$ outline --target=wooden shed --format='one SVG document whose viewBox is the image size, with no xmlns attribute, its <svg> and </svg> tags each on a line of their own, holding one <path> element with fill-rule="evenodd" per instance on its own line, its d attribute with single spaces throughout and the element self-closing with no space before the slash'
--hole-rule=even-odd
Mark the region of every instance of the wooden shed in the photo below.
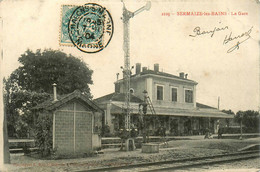
<svg viewBox="0 0 260 172">
<path fill-rule="evenodd" d="M 91 100 L 80 92 L 76 90 L 72 93 L 62 96 L 57 99 L 55 98 L 38 105 L 34 108 L 36 116 L 43 115 L 51 115 L 53 124 L 52 128 L 53 148 L 57 150 L 56 153 L 59 154 L 78 154 L 89 153 L 97 149 L 101 148 L 101 141 L 100 130 L 102 126 L 102 119 L 103 111 Z M 56 97 L 56 95 L 53 96 Z"/>
</svg>

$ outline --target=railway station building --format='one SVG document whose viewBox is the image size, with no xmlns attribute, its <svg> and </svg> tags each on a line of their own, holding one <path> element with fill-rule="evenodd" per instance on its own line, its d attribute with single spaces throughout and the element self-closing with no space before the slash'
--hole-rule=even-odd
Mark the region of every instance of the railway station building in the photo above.
<svg viewBox="0 0 260 172">
<path fill-rule="evenodd" d="M 140 119 L 140 114 L 139 105 L 144 102 L 144 89 L 150 99 L 155 111 L 153 114 L 148 106 L 146 116 L 149 117 L 147 122 L 150 134 L 154 134 L 159 127 L 162 126 L 166 129 L 166 134 L 173 135 L 195 135 L 204 134 L 207 129 L 212 133 L 217 133 L 220 123 L 224 119 L 232 119 L 234 116 L 220 111 L 216 108 L 196 102 L 196 89 L 198 82 L 188 79 L 187 74 L 182 72 L 177 76 L 167 73 L 159 71 L 159 64 L 154 64 L 154 70 L 147 69 L 147 67 L 141 67 L 141 63 L 136 63 L 135 74 L 132 75 L 130 80 L 131 88 L 130 104 L 131 108 L 131 123 L 137 127 Z M 115 92 L 98 98 L 94 100 L 105 113 L 104 118 L 105 123 L 110 127 L 110 131 L 113 133 L 124 127 L 124 103 L 125 105 L 124 83 L 123 79 L 115 81 Z"/>
</svg>

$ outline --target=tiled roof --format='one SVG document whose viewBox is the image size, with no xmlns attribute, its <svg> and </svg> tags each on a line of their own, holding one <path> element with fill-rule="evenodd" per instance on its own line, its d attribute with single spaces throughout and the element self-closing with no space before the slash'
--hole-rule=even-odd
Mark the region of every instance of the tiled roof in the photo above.
<svg viewBox="0 0 260 172">
<path fill-rule="evenodd" d="M 178 76 L 163 72 L 158 72 L 160 71 L 156 72 L 157 71 L 146 69 L 148 70 L 143 71 L 138 74 L 131 75 L 131 78 L 133 78 L 140 75 L 141 76 L 150 75 L 148 74 L 152 75 L 156 75 L 166 77 L 178 79 L 186 81 L 194 82 L 192 83 L 196 84 L 198 83 L 194 81 L 189 79 L 183 78 Z"/>
<path fill-rule="evenodd" d="M 184 109 L 169 107 L 154 107 L 155 111 L 157 116 L 165 115 L 170 116 L 176 116 L 199 117 L 203 117 L 222 118 L 234 118 L 234 115 L 227 114 L 220 111 L 216 109 L 212 108 L 202 108 L 196 109 L 198 108 L 190 109 Z M 113 114 L 118 114 L 122 113 L 122 104 L 116 104 L 112 103 L 111 110 L 110 112 Z M 132 113 L 135 114 L 139 114 L 139 108 L 136 104 L 136 106 L 131 105 Z M 154 115 L 149 108 L 147 111 L 147 115 Z"/>
<path fill-rule="evenodd" d="M 84 102 L 88 104 L 93 110 L 101 112 L 103 111 L 98 105 L 91 100 L 85 95 L 84 95 L 78 90 L 76 90 L 73 92 L 65 95 L 59 96 L 57 101 L 53 101 L 53 98 L 46 101 L 32 108 L 33 109 L 40 109 L 53 110 L 59 107 L 64 104 L 73 99 L 79 99 Z"/>
<path fill-rule="evenodd" d="M 201 117 L 205 117 L 226 118 L 233 118 L 234 116 L 235 115 L 230 115 L 222 112 L 215 108 L 204 104 L 199 103 L 195 103 L 197 108 L 191 109 L 182 109 L 170 107 L 154 107 L 155 109 L 156 115 L 161 115 L 178 116 L 182 116 Z M 122 113 L 122 107 L 125 100 L 125 94 L 121 93 L 112 93 L 96 99 L 94 101 L 99 104 L 106 103 L 111 100 L 112 101 L 117 101 L 117 103 L 112 103 L 111 109 L 111 113 L 118 114 Z M 139 113 L 139 109 L 138 105 L 131 105 L 132 113 L 137 114 Z M 131 102 L 139 103 L 143 102 L 142 100 L 135 96 L 131 95 Z M 147 115 L 151 115 L 151 113 L 149 109 L 147 111 Z"/>
<path fill-rule="evenodd" d="M 214 109 L 218 109 L 204 104 L 202 104 L 197 102 L 196 105 L 196 107 L 201 108 Z"/>
<path fill-rule="evenodd" d="M 102 102 L 111 100 L 112 101 L 117 101 L 124 102 L 125 100 L 125 93 L 118 93 L 114 92 L 116 93 L 112 93 L 98 98 L 94 100 L 95 102 L 100 103 Z M 130 102 L 136 103 L 140 103 L 144 101 L 139 98 L 133 95 L 131 95 L 130 98 Z"/>
</svg>

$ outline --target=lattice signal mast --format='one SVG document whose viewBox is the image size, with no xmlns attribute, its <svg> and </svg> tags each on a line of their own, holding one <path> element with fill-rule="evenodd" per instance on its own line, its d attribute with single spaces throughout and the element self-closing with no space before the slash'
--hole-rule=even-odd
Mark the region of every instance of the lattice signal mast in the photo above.
<svg viewBox="0 0 260 172">
<path fill-rule="evenodd" d="M 126 9 L 124 1 L 122 1 L 123 3 L 123 19 L 122 17 L 123 22 L 124 36 L 123 35 L 124 42 L 123 46 L 124 52 L 124 60 L 123 77 L 124 81 L 125 105 L 126 114 L 125 121 L 125 127 L 126 129 L 130 129 L 130 78 L 131 74 L 130 61 L 130 46 L 129 31 L 130 19 L 145 10 L 149 10 L 151 6 L 151 2 L 147 2 L 145 6 L 142 7 L 134 12 L 132 12 Z"/>
</svg>

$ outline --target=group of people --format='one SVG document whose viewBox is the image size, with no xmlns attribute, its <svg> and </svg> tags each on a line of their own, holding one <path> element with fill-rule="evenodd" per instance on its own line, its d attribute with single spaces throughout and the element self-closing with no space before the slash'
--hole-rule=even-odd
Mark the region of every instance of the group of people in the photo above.
<svg viewBox="0 0 260 172">
<path fill-rule="evenodd" d="M 207 130 L 206 128 L 205 133 L 204 139 L 212 139 L 213 138 L 211 133 L 210 132 L 208 128 Z"/>
<path fill-rule="evenodd" d="M 211 133 L 210 133 L 208 129 L 207 128 L 206 133 L 204 137 L 204 139 L 212 139 L 213 137 Z M 219 128 L 218 133 L 218 139 L 221 139 L 222 138 L 223 130 L 222 128 Z"/>
</svg>

